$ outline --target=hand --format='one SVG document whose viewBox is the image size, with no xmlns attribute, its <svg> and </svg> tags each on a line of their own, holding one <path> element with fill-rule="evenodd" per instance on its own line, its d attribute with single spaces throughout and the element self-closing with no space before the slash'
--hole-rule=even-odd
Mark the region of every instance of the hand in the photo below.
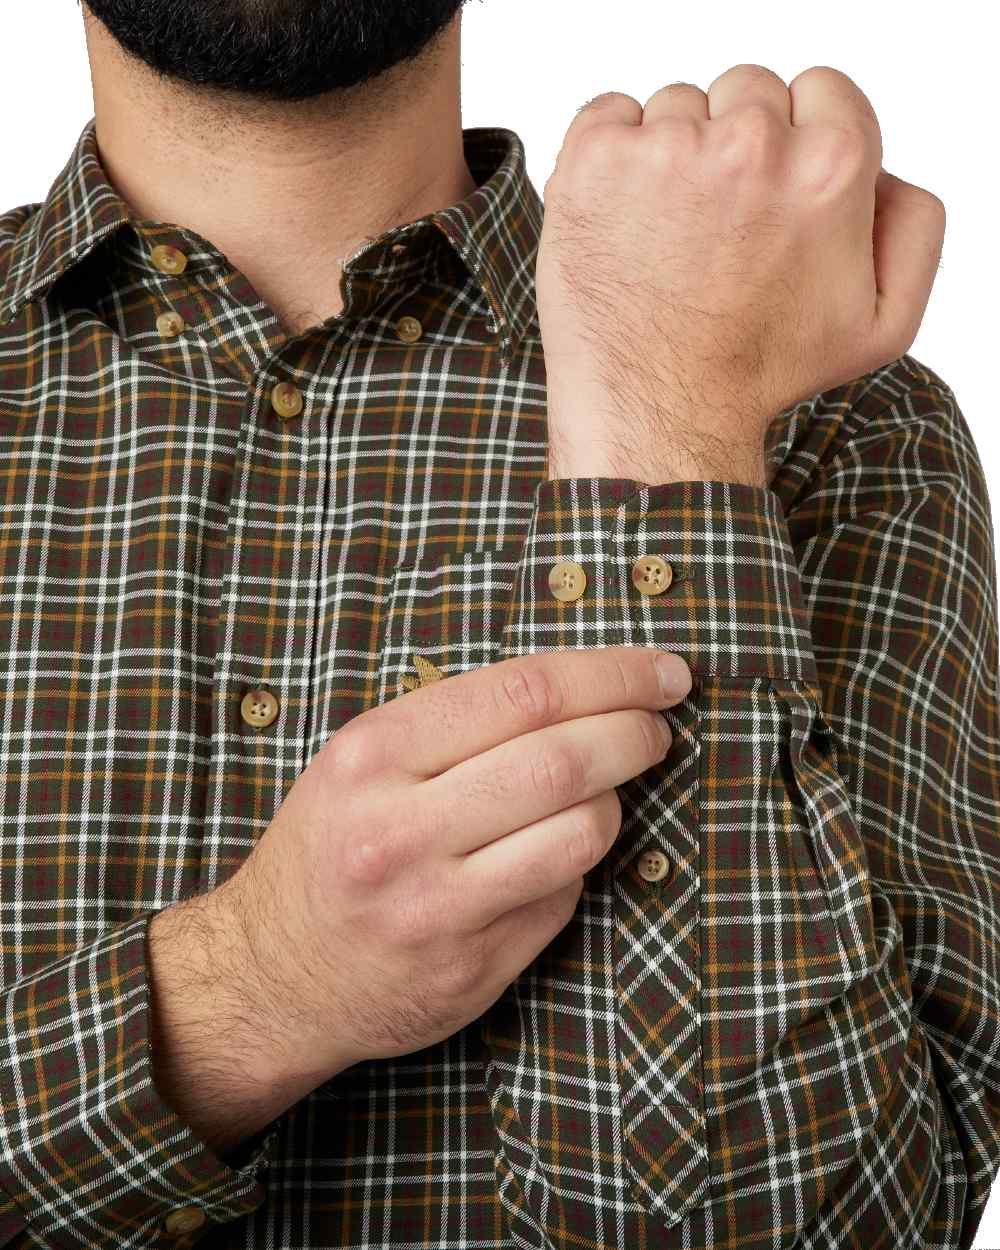
<svg viewBox="0 0 1000 1250">
<path fill-rule="evenodd" d="M 907 351 L 919 328 L 939 261 L 945 225 L 944 206 L 937 197 L 882 170 L 881 134 L 871 103 L 849 77 L 822 65 L 800 73 L 789 85 L 763 66 L 739 64 L 718 77 L 705 92 L 687 83 L 672 84 L 653 94 L 644 107 L 627 94 L 597 96 L 572 122 L 545 191 L 544 220 L 536 274 L 537 300 L 547 373 L 550 476 L 626 476 L 652 484 L 708 478 L 766 485 L 763 442 L 770 421 L 797 402 L 882 366 Z"/>
<path fill-rule="evenodd" d="M 670 748 L 669 728 L 657 709 L 675 705 L 691 687 L 691 673 L 683 659 L 671 655 L 672 694 L 660 691 L 652 648 L 613 647 L 528 655 L 466 672 L 404 694 L 355 718 L 328 740 L 293 785 L 272 823 L 236 874 L 217 889 L 247 935 L 250 994 L 263 1021 L 258 1036 L 276 1042 L 285 1068 L 314 1071 L 315 1082 L 358 1061 L 410 1053 L 447 1037 L 481 1014 L 570 920 L 582 889 L 583 875 L 607 853 L 621 827 L 621 804 L 614 788 L 659 762 Z"/>
</svg>

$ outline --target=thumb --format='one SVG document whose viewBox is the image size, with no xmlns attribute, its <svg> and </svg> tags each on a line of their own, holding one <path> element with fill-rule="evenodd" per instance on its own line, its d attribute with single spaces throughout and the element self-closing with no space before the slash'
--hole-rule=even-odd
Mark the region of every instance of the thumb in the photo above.
<svg viewBox="0 0 1000 1250">
<path fill-rule="evenodd" d="M 930 192 L 902 180 L 882 169 L 876 179 L 873 242 L 877 300 L 875 317 L 877 341 L 896 345 L 906 340 L 902 351 L 890 350 L 893 355 L 903 354 L 916 338 L 929 298 L 941 256 L 946 220 L 945 207 L 941 200 Z"/>
</svg>

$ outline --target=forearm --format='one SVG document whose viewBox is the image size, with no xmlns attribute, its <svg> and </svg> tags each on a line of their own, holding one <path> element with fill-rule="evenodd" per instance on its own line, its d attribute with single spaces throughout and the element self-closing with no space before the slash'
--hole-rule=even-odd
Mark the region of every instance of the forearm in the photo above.
<svg viewBox="0 0 1000 1250">
<path fill-rule="evenodd" d="M 271 983 L 262 974 L 246 938 L 246 903 L 237 890 L 221 888 L 167 908 L 152 919 L 149 930 L 153 1071 L 161 1095 L 193 1129 L 224 1157 L 337 1070 L 309 1070 L 298 1061 L 291 1043 L 289 1014 Z"/>
</svg>

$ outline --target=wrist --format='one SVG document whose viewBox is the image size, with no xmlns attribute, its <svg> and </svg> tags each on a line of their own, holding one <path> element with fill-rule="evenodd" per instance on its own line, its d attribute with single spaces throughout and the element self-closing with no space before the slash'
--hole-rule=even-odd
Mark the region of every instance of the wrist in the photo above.
<svg viewBox="0 0 1000 1250">
<path fill-rule="evenodd" d="M 150 1033 L 154 1079 L 161 1096 L 195 1132 L 221 1155 L 234 1149 L 333 1073 L 312 1071 L 298 1058 L 277 1005 L 273 1005 L 246 955 L 240 926 L 230 908 L 230 900 L 214 892 L 171 905 L 151 918 L 148 933 L 150 1001 Z"/>
<path fill-rule="evenodd" d="M 227 936 L 214 950 L 222 950 L 227 980 L 248 1034 L 255 1039 L 258 1050 L 251 1073 L 255 1080 L 272 1085 L 293 1084 L 304 1093 L 352 1063 L 332 1046 L 334 1003 L 315 997 L 321 979 L 316 976 L 316 967 L 306 954 L 306 942 L 291 935 L 284 913 L 272 914 L 268 893 L 262 893 L 253 879 L 254 860 L 252 855 L 237 874 L 199 900 L 209 908 L 214 928 Z"/>
<path fill-rule="evenodd" d="M 549 481 L 559 478 L 593 477 L 630 479 L 649 486 L 688 481 L 724 481 L 766 488 L 768 481 L 762 448 L 750 450 L 734 449 L 731 454 L 717 456 L 680 454 L 645 458 L 640 461 L 611 461 L 599 456 L 582 453 L 567 455 L 550 454 L 546 464 L 546 476 Z"/>
</svg>

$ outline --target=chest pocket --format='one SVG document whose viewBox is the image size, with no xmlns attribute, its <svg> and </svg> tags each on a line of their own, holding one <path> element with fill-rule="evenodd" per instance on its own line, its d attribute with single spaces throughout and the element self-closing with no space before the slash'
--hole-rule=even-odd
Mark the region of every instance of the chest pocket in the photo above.
<svg viewBox="0 0 1000 1250">
<path fill-rule="evenodd" d="M 519 539 L 499 547 L 441 551 L 396 566 L 387 606 L 380 659 L 378 697 L 379 704 L 418 686 L 494 662 L 499 658 L 500 632 L 513 588 L 516 567 L 523 543 Z"/>
</svg>

